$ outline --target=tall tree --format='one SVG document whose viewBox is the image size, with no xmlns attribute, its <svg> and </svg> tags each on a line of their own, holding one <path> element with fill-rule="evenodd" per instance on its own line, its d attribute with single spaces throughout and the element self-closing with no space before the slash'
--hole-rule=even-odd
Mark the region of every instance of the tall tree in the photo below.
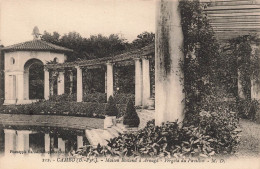
<svg viewBox="0 0 260 169">
<path fill-rule="evenodd" d="M 55 32 L 52 34 L 45 31 L 41 38 L 45 41 L 58 45 L 69 48 L 73 50 L 73 53 L 69 55 L 68 60 L 69 61 L 74 61 L 78 59 L 93 59 L 98 58 L 107 57 L 121 53 L 125 51 L 127 47 L 128 44 L 125 39 L 121 38 L 117 35 L 116 34 L 112 34 L 109 36 L 104 36 L 100 34 L 96 35 L 93 35 L 88 38 L 86 38 L 82 37 L 79 33 L 75 32 L 69 32 L 69 33 L 62 36 L 59 35 L 59 33 Z"/>
<path fill-rule="evenodd" d="M 142 33 L 138 35 L 136 39 L 132 41 L 134 42 L 131 43 L 131 48 L 136 48 L 136 49 L 144 47 L 150 44 L 155 42 L 155 35 L 154 33 L 145 31 L 145 32 Z"/>
</svg>

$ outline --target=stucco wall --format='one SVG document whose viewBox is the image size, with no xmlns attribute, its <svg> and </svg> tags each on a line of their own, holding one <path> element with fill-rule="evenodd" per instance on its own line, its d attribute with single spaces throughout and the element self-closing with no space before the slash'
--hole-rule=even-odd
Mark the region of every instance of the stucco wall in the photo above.
<svg viewBox="0 0 260 169">
<path fill-rule="evenodd" d="M 9 52 L 5 53 L 5 71 L 9 72 L 10 71 L 24 71 L 24 65 L 28 60 L 33 59 L 37 59 L 41 60 L 45 65 L 48 61 L 51 61 L 55 59 L 53 58 L 57 58 L 59 63 L 63 63 L 66 59 L 66 57 L 64 54 L 48 52 L 30 51 L 17 51 L 15 52 Z M 12 57 L 15 61 L 15 63 L 13 64 L 11 63 L 11 59 Z"/>
<path fill-rule="evenodd" d="M 12 52 L 6 52 L 5 55 L 5 104 L 8 104 L 23 103 L 23 100 L 28 100 L 28 94 L 29 90 L 27 84 L 28 78 L 26 78 L 28 73 L 24 70 L 24 66 L 26 62 L 32 59 L 37 59 L 39 60 L 45 65 L 47 62 L 52 61 L 56 58 L 58 63 L 62 63 L 66 60 L 66 56 L 64 54 L 60 53 L 47 52 L 33 51 L 16 51 Z"/>
</svg>

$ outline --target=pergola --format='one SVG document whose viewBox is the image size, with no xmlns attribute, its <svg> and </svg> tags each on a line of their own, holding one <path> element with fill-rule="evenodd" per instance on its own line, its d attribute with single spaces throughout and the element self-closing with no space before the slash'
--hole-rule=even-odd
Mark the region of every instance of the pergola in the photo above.
<svg viewBox="0 0 260 169">
<path fill-rule="evenodd" d="M 65 69 L 76 69 L 77 73 L 77 102 L 82 102 L 83 98 L 83 88 L 82 73 L 82 69 L 93 69 L 106 67 L 105 82 L 107 97 L 108 98 L 114 94 L 113 79 L 114 75 L 113 74 L 113 66 L 124 66 L 135 65 L 135 103 L 138 107 L 142 105 L 144 106 L 149 104 L 150 94 L 150 76 L 149 59 L 151 59 L 154 54 L 154 45 L 152 44 L 143 48 L 136 50 L 131 51 L 121 54 L 113 56 L 90 60 L 85 60 L 72 62 L 68 62 L 55 64 L 45 64 L 45 99 L 48 99 L 50 95 L 50 91 L 53 91 L 53 84 L 49 84 L 50 71 L 54 71 L 58 72 L 58 95 L 63 94 L 64 92 L 64 73 L 63 73 Z M 73 78 L 70 78 L 71 81 Z"/>
</svg>

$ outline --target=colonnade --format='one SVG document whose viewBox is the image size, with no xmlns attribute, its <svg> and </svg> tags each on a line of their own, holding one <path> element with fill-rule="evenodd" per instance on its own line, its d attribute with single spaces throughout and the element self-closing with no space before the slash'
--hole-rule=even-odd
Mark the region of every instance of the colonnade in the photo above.
<svg viewBox="0 0 260 169">
<path fill-rule="evenodd" d="M 150 97 L 150 74 L 149 59 L 148 57 L 147 57 L 140 58 L 136 58 L 135 61 L 135 102 L 136 106 L 148 106 Z M 114 63 L 112 62 L 108 62 L 106 63 L 105 84 L 105 90 L 107 94 L 107 99 L 114 94 Z M 75 66 L 77 73 L 77 102 L 82 102 L 83 100 L 83 75 L 82 70 L 85 66 Z M 45 69 L 44 77 L 45 81 L 44 86 L 44 96 L 47 101 L 49 97 L 49 96 L 53 94 L 53 84 L 50 84 L 50 73 L 48 69 Z M 59 71 L 58 73 L 57 94 L 60 95 L 64 94 L 65 85 L 64 80 L 64 71 Z M 70 78 L 70 81 L 74 79 Z"/>
</svg>

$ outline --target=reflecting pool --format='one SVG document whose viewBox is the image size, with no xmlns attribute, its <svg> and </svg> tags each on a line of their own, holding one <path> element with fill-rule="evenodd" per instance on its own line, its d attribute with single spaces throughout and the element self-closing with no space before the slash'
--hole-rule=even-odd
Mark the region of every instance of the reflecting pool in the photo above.
<svg viewBox="0 0 260 169">
<path fill-rule="evenodd" d="M 16 155 L 18 154 L 29 155 L 33 154 L 48 155 L 52 156 L 57 155 L 72 155 L 78 150 L 84 146 L 89 144 L 89 143 L 85 135 L 85 131 L 81 129 L 63 128 L 59 127 L 25 126 L 15 126 L 11 125 L 6 126 L 0 125 L 0 152 L 1 156 Z"/>
</svg>

